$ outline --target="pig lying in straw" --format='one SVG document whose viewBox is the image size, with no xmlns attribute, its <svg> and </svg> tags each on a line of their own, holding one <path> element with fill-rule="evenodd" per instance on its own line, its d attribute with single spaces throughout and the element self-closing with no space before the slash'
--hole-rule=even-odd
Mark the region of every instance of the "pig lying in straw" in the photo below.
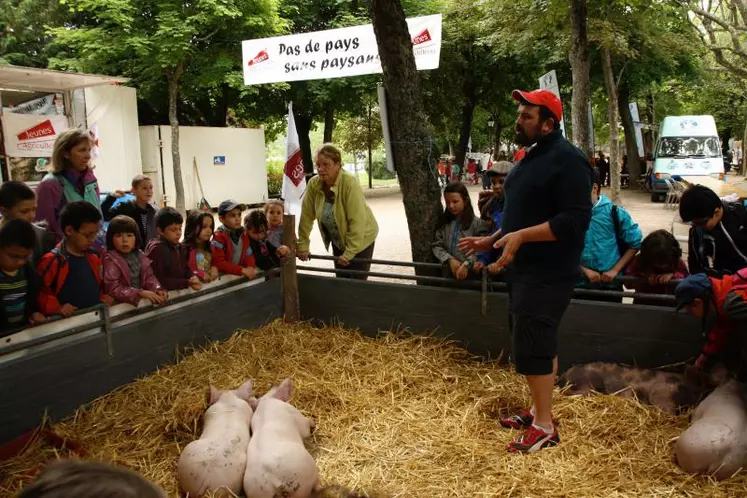
<svg viewBox="0 0 747 498">
<path fill-rule="evenodd" d="M 674 446 L 675 460 L 682 469 L 693 474 L 712 474 L 717 480 L 727 479 L 740 469 L 747 469 L 747 386 L 735 380 L 729 380 L 708 396 L 696 409 L 691 418 L 692 424 L 678 439 Z"/>
<path fill-rule="evenodd" d="M 292 379 L 285 379 L 280 385 L 273 388 L 257 402 L 254 415 L 251 422 L 252 434 L 247 453 L 247 465 L 243 483 L 247 498 L 308 498 L 318 487 L 318 474 L 315 461 L 304 446 L 303 439 L 309 436 L 314 425 L 313 421 L 302 415 L 298 410 L 288 403 L 292 393 Z"/>
<path fill-rule="evenodd" d="M 642 369 L 638 368 L 605 363 L 591 363 L 572 367 L 561 376 L 559 382 L 560 386 L 571 385 L 565 394 L 589 394 L 593 391 L 606 394 L 614 394 L 627 397 L 636 396 L 641 402 L 656 406 L 668 413 L 675 414 L 681 409 L 694 406 L 716 387 L 707 375 L 698 373 L 694 368 L 687 368 L 685 373 L 675 373 Z"/>
<path fill-rule="evenodd" d="M 209 492 L 214 492 L 216 497 L 225 497 L 237 495 L 241 492 L 243 478 L 246 468 L 246 453 L 250 437 L 249 428 L 253 413 L 250 401 L 256 402 L 252 392 L 252 381 L 248 380 L 237 389 L 229 391 L 221 391 L 210 386 L 210 405 L 205 414 L 203 431 L 199 439 L 187 445 L 180 456 L 178 464 L 178 478 L 182 490 L 192 498 L 200 497 Z"/>
</svg>

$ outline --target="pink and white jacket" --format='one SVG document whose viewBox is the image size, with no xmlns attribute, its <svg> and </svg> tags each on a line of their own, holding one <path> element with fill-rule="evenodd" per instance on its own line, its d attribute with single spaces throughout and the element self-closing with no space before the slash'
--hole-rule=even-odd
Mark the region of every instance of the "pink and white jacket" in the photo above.
<svg viewBox="0 0 747 498">
<path fill-rule="evenodd" d="M 141 290 L 156 291 L 162 288 L 152 269 L 150 260 L 142 251 L 138 251 L 141 267 L 141 289 L 132 288 L 129 268 L 126 261 L 122 255 L 116 251 L 106 251 L 103 256 L 103 260 L 104 276 L 103 285 L 105 292 L 119 302 L 127 303 L 137 306 L 141 298 L 140 295 Z"/>
</svg>

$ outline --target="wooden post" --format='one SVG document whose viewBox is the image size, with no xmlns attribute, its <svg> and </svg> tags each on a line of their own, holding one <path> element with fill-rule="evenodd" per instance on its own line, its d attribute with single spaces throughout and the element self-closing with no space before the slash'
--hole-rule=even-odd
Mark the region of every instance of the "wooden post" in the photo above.
<svg viewBox="0 0 747 498">
<path fill-rule="evenodd" d="M 282 283 L 283 305 L 284 321 L 288 323 L 294 323 L 300 321 L 300 312 L 297 275 L 296 258 L 297 245 L 295 229 L 295 216 L 286 214 L 283 218 L 283 237 L 282 241 L 290 250 L 290 254 L 285 259 L 282 265 Z"/>
</svg>

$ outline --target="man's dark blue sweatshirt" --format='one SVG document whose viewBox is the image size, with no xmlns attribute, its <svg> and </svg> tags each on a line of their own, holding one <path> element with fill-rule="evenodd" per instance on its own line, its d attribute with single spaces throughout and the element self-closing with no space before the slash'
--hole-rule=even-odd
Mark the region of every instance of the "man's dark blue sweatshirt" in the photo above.
<svg viewBox="0 0 747 498">
<path fill-rule="evenodd" d="M 548 222 L 557 242 L 524 243 L 516 254 L 508 274 L 510 281 L 529 283 L 545 283 L 570 279 L 577 279 L 580 273 L 580 258 L 584 243 L 585 233 L 591 220 L 591 165 L 584 153 L 565 139 L 559 130 L 542 137 L 519 164 L 510 171 L 505 184 L 505 203 L 502 226 L 503 235 Z"/>
</svg>

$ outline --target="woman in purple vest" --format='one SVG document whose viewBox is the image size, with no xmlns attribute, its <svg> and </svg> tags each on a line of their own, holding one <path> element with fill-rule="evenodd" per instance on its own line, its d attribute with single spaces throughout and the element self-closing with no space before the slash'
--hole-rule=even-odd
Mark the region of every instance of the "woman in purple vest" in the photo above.
<svg viewBox="0 0 747 498">
<path fill-rule="evenodd" d="M 62 238 L 63 234 L 59 224 L 59 216 L 62 209 L 67 203 L 75 201 L 86 201 L 100 209 L 99 191 L 98 182 L 90 165 L 91 157 L 92 139 L 85 130 L 75 128 L 65 131 L 59 134 L 55 142 L 52 157 L 52 171 L 43 178 L 36 190 L 38 206 L 35 220 L 47 222 L 49 230 L 57 236 L 58 240 Z"/>
</svg>

